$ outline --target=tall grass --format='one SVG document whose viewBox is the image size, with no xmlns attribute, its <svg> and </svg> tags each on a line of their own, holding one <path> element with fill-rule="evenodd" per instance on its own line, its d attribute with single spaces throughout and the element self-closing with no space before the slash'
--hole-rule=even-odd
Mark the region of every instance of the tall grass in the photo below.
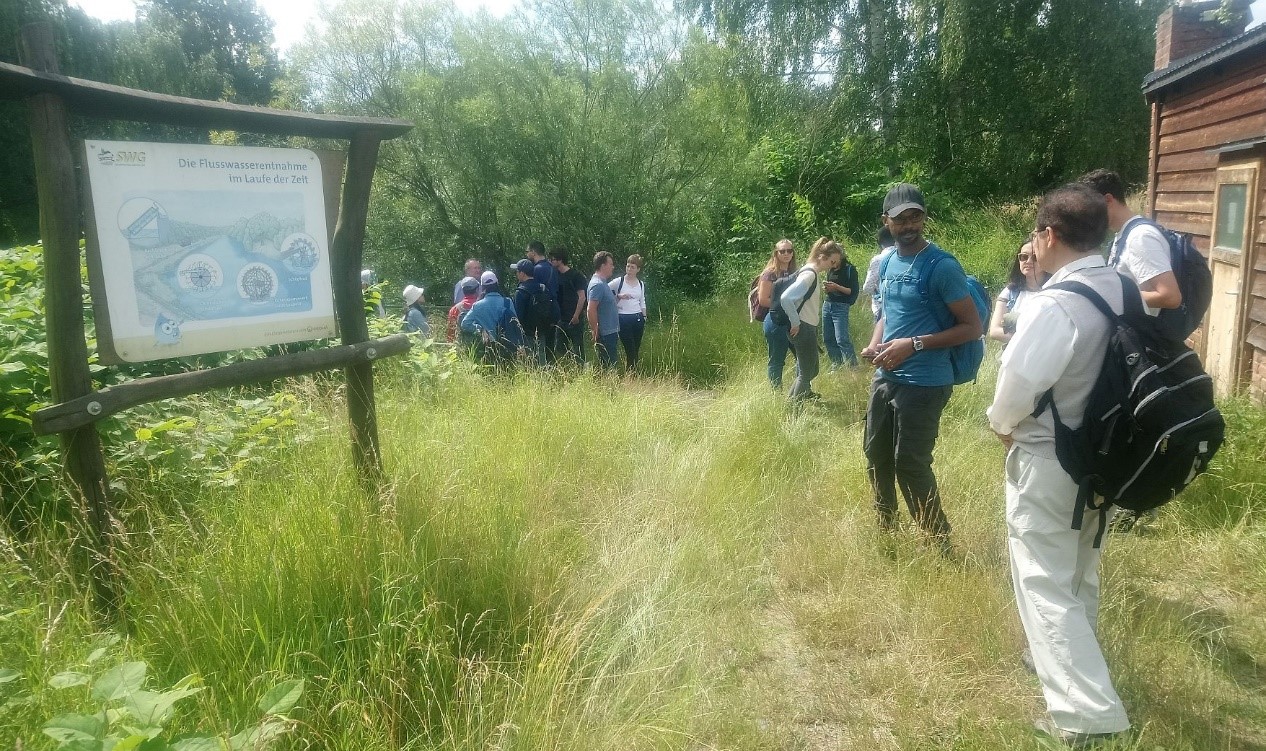
<svg viewBox="0 0 1266 751">
<path fill-rule="evenodd" d="M 888 536 L 876 532 L 860 446 L 868 373 L 855 371 L 820 376 L 821 404 L 793 409 L 765 383 L 762 336 L 735 301 L 684 307 L 650 328 L 644 377 L 629 378 L 537 373 L 485 376 L 466 371 L 423 385 L 399 376 L 381 384 L 378 404 L 389 485 L 371 494 L 354 479 L 340 402 L 315 389 L 301 421 L 319 436 L 244 478 L 239 487 L 153 501 L 126 539 L 128 637 L 116 653 L 147 660 L 165 683 L 199 672 L 211 688 L 178 721 L 179 728 L 213 731 L 241 725 L 261 691 L 280 677 L 305 677 L 309 686 L 289 747 L 345 749 L 1047 749 L 1028 724 L 1042 709 L 1037 683 L 1020 667 L 1021 636 L 1007 573 L 999 449 L 983 421 L 997 358 L 976 385 L 957 388 L 943 424 L 936 465 L 960 558 L 946 562 L 908 529 Z M 1101 640 L 1138 732 L 1117 749 L 1256 749 L 1266 743 L 1266 533 L 1263 526 L 1266 415 L 1248 403 L 1228 402 L 1229 439 L 1211 471 L 1143 533 L 1111 538 L 1105 558 Z M 48 677 L 83 660 L 100 629 L 64 549 L 74 530 L 49 530 L 41 539 L 0 549 L 0 669 L 14 668 L 24 700 L 0 713 L 0 747 L 41 748 L 41 722 L 80 705 L 74 692 L 47 689 Z M 863 342 L 869 311 L 855 310 L 854 337 Z"/>
</svg>

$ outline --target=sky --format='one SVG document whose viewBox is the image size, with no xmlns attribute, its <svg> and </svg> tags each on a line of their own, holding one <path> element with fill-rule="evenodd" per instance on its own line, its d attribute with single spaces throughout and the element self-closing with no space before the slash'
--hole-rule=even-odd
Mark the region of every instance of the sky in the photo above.
<svg viewBox="0 0 1266 751">
<path fill-rule="evenodd" d="M 256 0 L 257 5 L 274 21 L 275 46 L 283 56 L 290 47 L 302 38 L 307 24 L 317 16 L 317 3 L 306 0 Z M 135 0 L 69 0 L 70 4 L 81 8 L 90 15 L 103 21 L 122 20 L 135 20 Z M 503 17 L 515 4 L 515 0 L 455 0 L 456 8 L 471 14 L 482 8 L 494 15 Z"/>
<path fill-rule="evenodd" d="M 316 15 L 316 3 L 302 0 L 256 0 L 257 4 L 274 20 L 275 45 L 282 54 L 303 37 L 305 27 Z M 70 0 L 71 4 L 81 8 L 91 15 L 105 21 L 114 20 L 132 20 L 135 16 L 135 0 Z M 504 16 L 515 4 L 515 0 L 456 0 L 456 6 L 466 12 L 474 12 L 483 7 L 495 16 Z M 1257 0 L 1252 4 L 1253 26 L 1266 21 L 1266 0 Z"/>
</svg>

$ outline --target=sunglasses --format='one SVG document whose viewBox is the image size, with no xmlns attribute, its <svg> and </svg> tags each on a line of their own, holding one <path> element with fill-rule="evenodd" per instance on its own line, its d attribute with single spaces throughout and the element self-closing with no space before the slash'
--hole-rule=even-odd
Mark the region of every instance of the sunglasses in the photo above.
<svg viewBox="0 0 1266 751">
<path fill-rule="evenodd" d="M 792 254 L 794 253 L 794 249 L 780 249 L 776 252 L 779 254 Z"/>
<path fill-rule="evenodd" d="M 1022 252 L 1017 254 L 1017 257 L 1020 262 L 1024 262 L 1036 259 L 1035 258 L 1035 254 Z"/>
</svg>

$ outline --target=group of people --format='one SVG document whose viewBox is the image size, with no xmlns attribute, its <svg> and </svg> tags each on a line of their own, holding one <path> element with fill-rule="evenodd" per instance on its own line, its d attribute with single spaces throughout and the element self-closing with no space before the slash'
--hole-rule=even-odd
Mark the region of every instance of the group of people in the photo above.
<svg viewBox="0 0 1266 751">
<path fill-rule="evenodd" d="M 1100 511 L 1088 508 L 1078 530 L 1070 523 L 1079 487 L 1055 455 L 1055 413 L 1067 428 L 1076 429 L 1102 365 L 1113 324 L 1084 297 L 1051 285 L 1072 280 L 1091 287 L 1120 315 L 1126 295 L 1138 294 L 1149 315 L 1182 303 L 1166 240 L 1153 225 L 1137 221 L 1125 202 L 1124 185 L 1116 174 L 1100 169 L 1041 198 L 1035 228 L 1015 254 L 1007 287 L 997 298 L 987 335 L 1004 343 L 996 391 L 986 418 L 1005 448 L 1006 518 L 1013 587 L 1028 646 L 1026 659 L 1042 684 L 1049 714 L 1037 723 L 1039 730 L 1071 746 L 1081 747 L 1112 739 L 1130 728 L 1124 707 L 1112 684 L 1096 634 L 1101 548 L 1095 543 Z M 871 263 L 862 292 L 873 292 L 874 330 L 860 356 L 875 367 L 866 415 L 863 445 L 879 528 L 888 531 L 898 528 L 898 488 L 915 523 L 939 551 L 952 555 L 951 530 L 932 467 L 941 416 L 955 383 L 950 350 L 986 333 L 960 262 L 923 236 L 927 207 L 917 186 L 902 183 L 888 192 L 883 205 L 883 248 Z M 848 262 L 840 245 L 824 237 L 812 247 L 807 265 L 796 267 L 793 243 L 781 239 L 758 282 L 758 302 L 767 310 L 781 305 L 783 316 L 764 316 L 771 383 L 779 386 L 787 351 L 796 355 L 796 378 L 790 398 L 812 398 L 809 383 L 818 371 L 816 326 L 837 311 L 830 294 L 852 295 L 856 278 L 835 273 Z M 1116 232 L 1107 260 L 1099 250 L 1110 228 Z M 852 348 L 836 337 L 843 362 Z M 1037 410 L 1049 390 L 1054 408 Z"/>
<path fill-rule="evenodd" d="M 566 358 L 580 365 L 586 362 L 586 339 L 593 344 L 596 364 L 604 370 L 618 366 L 619 348 L 623 346 L 626 372 L 637 370 L 648 311 L 646 285 L 640 275 L 645 263 L 638 253 L 627 257 L 623 274 L 616 277 L 614 257 L 604 250 L 593 257 L 594 273 L 589 279 L 571 265 L 570 251 L 560 245 L 547 253 L 542 242 L 532 241 L 526 247 L 525 257 L 510 267 L 515 286 L 510 292 L 493 270 L 485 270 L 479 259 L 466 260 L 463 277 L 454 285 L 452 306 L 447 312 L 445 338 L 483 363 L 498 366 L 521 360 L 547 366 Z M 425 316 L 424 289 L 410 284 L 401 292 L 406 306 L 402 324 L 403 330 L 431 335 Z M 368 283 L 362 274 L 363 288 Z"/>
</svg>

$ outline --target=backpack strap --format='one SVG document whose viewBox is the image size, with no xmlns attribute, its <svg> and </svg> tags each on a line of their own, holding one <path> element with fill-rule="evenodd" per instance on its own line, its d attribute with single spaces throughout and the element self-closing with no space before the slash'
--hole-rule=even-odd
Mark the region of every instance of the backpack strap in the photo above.
<svg viewBox="0 0 1266 751">
<path fill-rule="evenodd" d="M 1113 502 L 1105 497 L 1097 501 L 1093 488 L 1093 475 L 1081 479 L 1073 512 L 1072 529 L 1081 530 L 1086 509 L 1100 511 L 1099 524 L 1093 544 L 1093 548 L 1100 548 L 1107 526 L 1108 511 Z M 1094 289 L 1079 281 L 1069 280 L 1048 286 L 1044 289 L 1062 290 L 1074 293 L 1088 300 L 1114 325 L 1119 325 L 1120 318 L 1106 301 Z M 1035 418 L 1048 408 L 1052 411 L 1058 447 L 1060 434 L 1071 434 L 1070 429 L 1066 427 L 1060 418 L 1054 402 L 1053 388 L 1047 390 L 1040 398 L 1032 414 Z M 1122 286 L 1123 301 L 1126 314 L 1143 312 L 1141 298 L 1137 288 L 1125 275 L 1117 274 Z"/>
<path fill-rule="evenodd" d="M 803 309 L 814 292 L 812 284 L 808 291 L 797 306 L 797 313 L 803 310 Z M 816 278 L 817 271 L 809 266 L 807 265 L 796 272 L 795 278 L 797 282 L 801 274 L 807 270 L 812 272 Z"/>
<path fill-rule="evenodd" d="M 1119 264 L 1120 256 L 1130 231 L 1139 226 L 1144 225 L 1152 226 L 1164 234 L 1164 230 L 1154 221 L 1146 217 L 1139 215 L 1131 218 L 1122 227 L 1111 247 L 1107 261 L 1108 265 L 1114 267 Z"/>
<path fill-rule="evenodd" d="M 616 293 L 617 295 L 621 293 L 625 283 L 625 276 L 621 275 L 619 282 L 617 286 Z"/>
</svg>

